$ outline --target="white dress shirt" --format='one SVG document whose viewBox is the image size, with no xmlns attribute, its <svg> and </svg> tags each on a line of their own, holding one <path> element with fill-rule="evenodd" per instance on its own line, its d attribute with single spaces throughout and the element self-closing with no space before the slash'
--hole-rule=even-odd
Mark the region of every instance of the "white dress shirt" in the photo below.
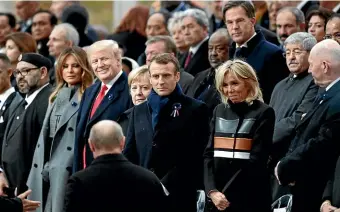
<svg viewBox="0 0 340 212">
<path fill-rule="evenodd" d="M 29 96 L 26 95 L 25 101 L 26 99 L 27 105 L 25 107 L 26 110 L 28 106 L 33 102 L 35 98 L 43 88 L 44 88 L 50 83 L 48 83 L 46 84 L 37 90 L 35 91 Z"/>
<path fill-rule="evenodd" d="M 325 90 L 327 91 L 340 80 L 340 77 L 338 78 L 332 82 L 332 83 L 327 86 Z"/>
<path fill-rule="evenodd" d="M 11 94 L 15 92 L 15 91 L 14 87 L 11 87 L 4 92 L 5 93 L 0 94 L 0 108 L 2 108 L 7 99 Z"/>
<path fill-rule="evenodd" d="M 194 56 L 200 47 L 205 41 L 209 39 L 209 36 L 208 36 L 205 38 L 199 43 L 195 46 L 190 47 L 189 52 L 193 53 L 192 54 L 192 58 Z"/>
<path fill-rule="evenodd" d="M 105 96 L 107 93 L 111 88 L 114 84 L 119 78 L 123 73 L 122 69 L 109 83 L 105 84 L 106 85 L 108 89 L 105 91 Z M 104 85 L 103 81 L 101 87 Z"/>
</svg>

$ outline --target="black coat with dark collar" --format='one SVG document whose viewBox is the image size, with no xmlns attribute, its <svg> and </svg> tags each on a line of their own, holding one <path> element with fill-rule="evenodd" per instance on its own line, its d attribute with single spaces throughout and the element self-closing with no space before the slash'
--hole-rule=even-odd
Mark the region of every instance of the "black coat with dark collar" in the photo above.
<svg viewBox="0 0 340 212">
<path fill-rule="evenodd" d="M 284 186 L 295 181 L 295 185 L 291 189 L 293 196 L 293 211 L 303 212 L 312 211 L 318 211 L 322 202 L 322 195 L 327 181 L 333 172 L 337 160 L 340 153 L 340 135 L 339 131 L 340 127 L 340 82 L 338 82 L 327 91 L 324 100 L 316 103 L 312 109 L 308 112 L 296 128 L 296 134 L 290 145 L 288 153 L 280 162 L 278 169 L 279 179 Z"/>
<path fill-rule="evenodd" d="M 208 39 L 202 43 L 198 50 L 193 56 L 190 61 L 187 67 L 185 68 L 184 67 L 186 59 L 189 53 L 188 52 L 184 54 L 183 55 L 180 60 L 180 66 L 184 68 L 184 72 L 185 71 L 189 73 L 193 76 L 195 77 L 196 74 L 209 68 L 210 66 L 210 64 L 208 58 L 208 45 L 209 39 Z"/>
<path fill-rule="evenodd" d="M 83 149 L 86 144 L 86 158 L 87 164 L 91 163 L 93 159 L 92 153 L 89 147 L 87 142 L 91 127 L 99 121 L 104 120 L 110 120 L 117 121 L 121 114 L 129 108 L 131 104 L 131 98 L 129 94 L 129 90 L 128 86 L 127 77 L 125 73 L 123 73 L 114 84 L 107 93 L 102 101 L 96 110 L 92 118 L 90 118 L 90 114 L 94 103 L 97 96 L 101 88 L 102 83 L 98 80 L 95 84 L 86 89 L 83 95 L 79 108 L 76 133 L 76 138 L 75 142 L 73 172 L 76 172 L 82 169 L 83 165 Z"/>
<path fill-rule="evenodd" d="M 2 164 L 10 187 L 18 187 L 18 195 L 27 189 L 26 183 L 30 169 L 36 145 L 43 123 L 49 102 L 49 97 L 52 91 L 52 86 L 49 84 L 41 90 L 24 112 L 20 116 L 15 116 L 15 112 L 18 108 L 15 109 L 6 127 L 6 130 L 4 136 L 2 151 Z"/>
<path fill-rule="evenodd" d="M 86 212 L 135 212 L 139 211 L 154 212 L 166 211 L 167 206 L 164 203 L 166 197 L 159 179 L 151 172 L 141 167 L 135 165 L 130 162 L 121 154 L 108 154 L 97 157 L 86 169 L 76 173 L 68 180 L 65 197 L 64 212 L 71 212 L 79 211 Z"/>
<path fill-rule="evenodd" d="M 188 211 L 186 212 L 196 211 L 196 190 L 203 179 L 203 152 L 208 140 L 209 134 L 209 128 L 208 111 L 206 105 L 182 94 L 169 99 L 168 103 L 161 109 L 158 121 L 153 131 L 151 111 L 147 101 L 134 107 L 131 115 L 130 120 L 124 153 L 130 161 L 143 167 L 147 168 L 155 173 L 169 191 L 171 202 L 169 207 L 174 211 Z M 171 116 L 173 111 L 174 105 L 179 103 L 182 107 L 179 111 L 179 116 L 175 117 Z"/>
<path fill-rule="evenodd" d="M 272 92 L 276 84 L 283 79 L 289 75 L 289 71 L 282 53 L 283 53 L 281 49 L 275 45 L 266 41 L 261 31 L 257 30 L 256 33 L 257 33 L 251 40 L 247 42 L 247 48 L 241 48 L 240 53 L 239 59 L 243 59 L 254 68 L 255 71 L 259 80 L 260 86 L 262 90 L 263 96 L 265 103 L 269 103 Z M 236 50 L 236 44 L 234 41 L 229 52 L 230 59 L 234 59 L 234 55 Z"/>
</svg>

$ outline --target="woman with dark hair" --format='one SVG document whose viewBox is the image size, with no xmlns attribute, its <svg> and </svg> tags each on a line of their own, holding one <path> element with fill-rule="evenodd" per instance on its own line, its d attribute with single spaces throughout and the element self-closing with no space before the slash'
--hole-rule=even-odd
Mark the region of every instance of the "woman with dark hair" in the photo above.
<svg viewBox="0 0 340 212">
<path fill-rule="evenodd" d="M 31 53 L 29 52 L 36 53 L 37 51 L 37 46 L 36 42 L 33 37 L 29 33 L 21 32 L 15 32 L 6 36 L 4 40 L 6 49 L 6 54 L 10 60 L 12 65 L 12 68 L 15 69 L 17 64 L 19 61 L 18 60 L 19 56 L 23 53 Z"/>
<path fill-rule="evenodd" d="M 306 20 L 307 26 L 307 31 L 315 37 L 318 43 L 324 39 L 326 26 L 328 19 L 331 17 L 332 13 L 332 12 L 326 9 L 320 7 L 318 10 L 312 10 L 312 11 L 308 13 Z"/>
<path fill-rule="evenodd" d="M 149 8 L 145 6 L 141 5 L 136 6 L 131 8 L 125 15 L 121 21 L 114 34 L 109 36 L 108 35 L 108 39 L 112 39 L 121 45 L 125 48 L 124 56 L 128 57 L 136 61 L 137 61 L 139 55 L 143 53 L 145 49 L 146 35 L 145 31 L 146 29 L 147 21 L 149 14 Z"/>
<path fill-rule="evenodd" d="M 211 202 L 207 208 L 208 211 L 246 212 L 252 211 L 267 212 L 271 211 L 271 200 L 269 174 L 267 167 L 267 163 L 271 147 L 274 128 L 275 118 L 274 109 L 263 103 L 262 94 L 256 74 L 253 68 L 248 64 L 240 60 L 229 60 L 220 66 L 217 70 L 215 78 L 216 80 L 216 87 L 221 96 L 222 102 L 215 108 L 213 118 L 211 122 L 211 135 L 208 144 L 204 153 L 204 182 L 206 194 L 210 198 Z"/>
<path fill-rule="evenodd" d="M 37 211 L 45 212 L 62 211 L 64 203 L 64 195 L 67 181 L 72 172 L 72 166 L 73 162 L 75 133 L 76 128 L 77 114 L 82 96 L 86 88 L 93 84 L 93 72 L 90 64 L 87 59 L 87 55 L 85 51 L 79 47 L 75 46 L 64 50 L 59 57 L 56 66 L 56 75 L 57 85 L 50 97 L 50 105 L 45 117 L 43 125 L 34 154 L 32 165 L 27 184 L 28 187 L 32 189 L 32 194 L 28 197 L 42 202 L 42 206 Z"/>
</svg>

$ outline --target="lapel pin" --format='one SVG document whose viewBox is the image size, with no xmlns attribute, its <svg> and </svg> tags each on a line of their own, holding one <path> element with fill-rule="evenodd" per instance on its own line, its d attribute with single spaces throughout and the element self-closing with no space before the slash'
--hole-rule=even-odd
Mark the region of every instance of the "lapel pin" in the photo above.
<svg viewBox="0 0 340 212">
<path fill-rule="evenodd" d="M 112 100 L 113 99 L 113 95 L 111 93 L 108 97 L 109 100 Z"/>
<path fill-rule="evenodd" d="M 71 104 L 74 108 L 75 107 L 77 106 L 77 103 L 73 101 Z"/>
<path fill-rule="evenodd" d="M 173 104 L 172 108 L 173 110 L 171 114 L 172 117 L 178 117 L 179 115 L 179 111 L 181 108 L 181 104 L 180 103 L 177 103 Z"/>
</svg>

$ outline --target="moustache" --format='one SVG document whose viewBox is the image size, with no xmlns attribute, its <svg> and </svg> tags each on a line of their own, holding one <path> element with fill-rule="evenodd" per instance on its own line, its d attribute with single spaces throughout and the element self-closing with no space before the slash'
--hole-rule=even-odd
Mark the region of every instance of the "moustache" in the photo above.
<svg viewBox="0 0 340 212">
<path fill-rule="evenodd" d="M 279 37 L 282 38 L 287 38 L 290 37 L 286 34 L 283 34 Z"/>
</svg>

